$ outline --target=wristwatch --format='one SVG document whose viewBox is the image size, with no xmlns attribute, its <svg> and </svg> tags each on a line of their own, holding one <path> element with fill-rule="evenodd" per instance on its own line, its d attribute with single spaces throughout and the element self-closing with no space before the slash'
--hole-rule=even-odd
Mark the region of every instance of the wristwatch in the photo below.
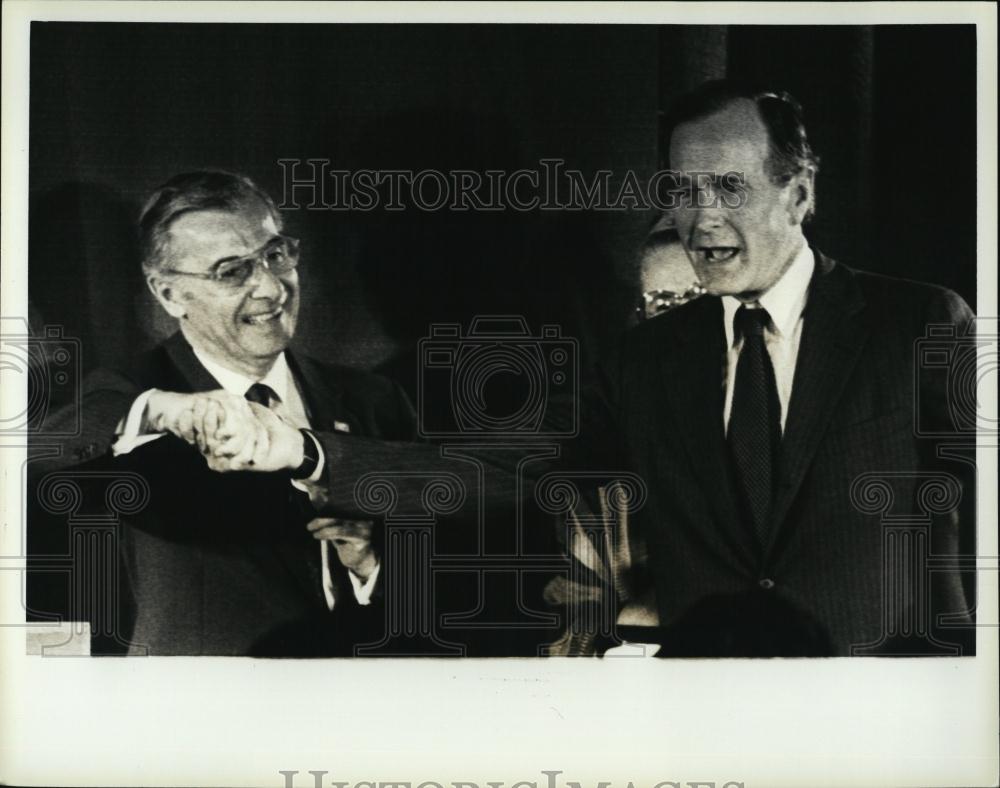
<svg viewBox="0 0 1000 788">
<path fill-rule="evenodd" d="M 320 455 L 319 442 L 311 431 L 304 428 L 300 430 L 303 440 L 303 461 L 298 467 L 291 472 L 291 478 L 297 480 L 303 480 L 307 479 L 313 475 L 320 463 Z"/>
</svg>

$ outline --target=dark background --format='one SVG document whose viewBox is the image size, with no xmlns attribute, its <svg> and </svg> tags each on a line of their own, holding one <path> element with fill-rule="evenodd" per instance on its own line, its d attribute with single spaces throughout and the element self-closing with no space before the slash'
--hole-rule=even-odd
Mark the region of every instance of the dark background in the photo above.
<svg viewBox="0 0 1000 788">
<path fill-rule="evenodd" d="M 118 365 L 175 330 L 143 284 L 133 231 L 144 197 L 174 173 L 214 166 L 246 172 L 281 202 L 281 159 L 329 159 L 333 169 L 538 169 L 542 158 L 556 158 L 588 175 L 612 170 L 612 196 L 630 169 L 644 182 L 662 160 L 658 131 L 663 111 L 677 95 L 712 77 L 737 76 L 791 91 L 804 105 L 811 140 L 822 161 L 818 184 L 818 214 L 806 232 L 817 248 L 855 267 L 947 285 L 975 304 L 975 27 L 854 27 L 495 25 L 248 25 L 35 23 L 31 40 L 29 292 L 33 330 L 60 324 L 66 337 L 81 339 L 83 369 Z M 635 287 L 637 250 L 655 217 L 643 211 L 426 212 L 412 207 L 402 212 L 285 211 L 286 231 L 303 239 L 303 304 L 297 340 L 304 350 L 324 360 L 386 372 L 415 394 L 417 358 L 413 348 L 432 322 L 467 322 L 476 314 L 523 314 L 535 334 L 547 323 L 580 340 L 583 367 L 606 349 L 629 321 Z M 499 643 L 478 631 L 463 637 L 475 654 L 527 653 L 559 634 L 528 628 L 497 631 Z M 479 575 L 469 572 L 438 590 L 441 610 L 465 611 Z M 511 585 L 489 589 L 493 605 L 519 600 Z M 543 574 L 525 596 L 538 611 Z M 435 550 L 461 553 L 476 548 L 435 541 Z M 549 545 L 531 543 L 528 553 L 549 553 Z M 66 547 L 35 548 L 40 553 L 63 554 Z M 543 541 L 551 529 L 528 528 Z"/>
<path fill-rule="evenodd" d="M 330 158 L 333 168 L 538 168 L 539 159 L 553 156 L 586 173 L 611 168 L 617 183 L 629 168 L 644 179 L 657 167 L 659 115 L 674 96 L 707 78 L 729 75 L 758 79 L 792 92 L 803 104 L 814 147 L 822 158 L 816 216 L 808 235 L 827 254 L 864 269 L 949 285 L 975 305 L 975 28 L 971 26 L 786 27 L 751 26 L 83 24 L 35 22 L 32 28 L 30 104 L 30 296 L 34 328 L 55 323 L 82 340 L 84 368 L 115 364 L 166 335 L 172 326 L 152 305 L 140 277 L 132 229 L 144 196 L 176 172 L 207 166 L 244 170 L 280 200 L 282 185 L 279 158 Z M 653 218 L 643 212 L 370 212 L 286 211 L 286 230 L 303 238 L 304 303 L 298 338 L 304 349 L 325 360 L 384 370 L 408 380 L 416 366 L 412 346 L 433 321 L 466 320 L 476 313 L 525 314 L 536 332 L 541 322 L 558 323 L 591 355 L 601 352 L 627 322 L 636 248 Z"/>
</svg>

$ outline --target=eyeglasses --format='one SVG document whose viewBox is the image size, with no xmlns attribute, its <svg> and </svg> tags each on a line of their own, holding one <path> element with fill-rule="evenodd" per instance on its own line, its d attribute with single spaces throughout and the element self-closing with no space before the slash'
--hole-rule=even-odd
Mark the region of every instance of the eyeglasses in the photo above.
<svg viewBox="0 0 1000 788">
<path fill-rule="evenodd" d="M 289 272 L 297 266 L 299 257 L 299 239 L 287 236 L 278 236 L 263 247 L 252 254 L 237 258 L 221 261 L 209 273 L 200 273 L 170 269 L 161 269 L 165 273 L 209 280 L 225 288 L 235 290 L 245 286 L 255 273 L 257 265 L 274 274 L 281 274 Z"/>
</svg>

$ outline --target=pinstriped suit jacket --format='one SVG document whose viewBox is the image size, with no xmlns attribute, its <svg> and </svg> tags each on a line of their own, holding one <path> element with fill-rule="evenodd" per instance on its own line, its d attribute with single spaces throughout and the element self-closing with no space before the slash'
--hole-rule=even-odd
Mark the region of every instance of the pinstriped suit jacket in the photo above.
<svg viewBox="0 0 1000 788">
<path fill-rule="evenodd" d="M 974 523 L 951 512 L 927 512 L 928 491 L 919 492 L 928 474 L 945 472 L 964 482 L 966 502 L 973 495 L 964 463 L 943 464 L 936 455 L 940 440 L 917 435 L 929 428 L 958 434 L 945 369 L 914 364 L 930 325 L 945 325 L 959 338 L 970 328 L 973 314 L 957 295 L 939 287 L 854 271 L 817 253 L 783 442 L 770 539 L 762 552 L 739 513 L 723 430 L 723 370 L 726 351 L 720 298 L 703 297 L 638 326 L 623 337 L 618 350 L 581 394 L 581 435 L 563 444 L 559 464 L 534 463 L 527 467 L 528 482 L 553 468 L 628 470 L 640 475 L 649 489 L 648 501 L 633 521 L 646 540 L 661 625 L 668 626 L 705 597 L 763 588 L 816 619 L 827 632 L 836 654 L 866 653 L 864 647 L 913 630 L 937 653 L 971 652 L 970 605 L 955 559 L 963 552 L 974 551 Z M 323 435 L 330 471 L 331 507 L 347 515 L 354 511 L 353 484 L 368 468 L 439 469 L 468 476 L 467 489 L 478 488 L 461 463 L 451 463 L 425 448 Z M 402 482 L 398 506 L 419 509 L 419 488 Z M 488 505 L 509 496 L 511 488 L 484 490 Z M 887 488 L 893 503 L 882 513 L 876 507 Z M 908 537 L 892 525 L 911 523 Z M 899 551 L 900 539 L 912 540 L 911 548 Z M 919 562 L 917 585 L 909 571 Z M 549 408 L 554 419 L 569 411 Z"/>
</svg>

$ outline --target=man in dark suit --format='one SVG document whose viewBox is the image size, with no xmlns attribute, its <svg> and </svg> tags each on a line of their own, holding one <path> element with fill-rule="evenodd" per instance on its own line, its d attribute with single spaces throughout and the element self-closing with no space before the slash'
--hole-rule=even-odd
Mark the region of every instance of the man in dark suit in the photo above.
<svg viewBox="0 0 1000 788">
<path fill-rule="evenodd" d="M 646 529 L 661 611 L 671 620 L 705 599 L 729 595 L 742 610 L 747 591 L 791 605 L 809 619 L 795 631 L 774 633 L 777 653 L 804 653 L 825 638 L 832 653 L 960 653 L 953 645 L 975 648 L 969 633 L 940 626 L 947 615 L 953 626 L 969 625 L 969 606 L 957 570 L 931 573 L 928 556 L 954 560 L 963 548 L 957 518 L 958 494 L 939 510 L 927 505 L 927 493 L 959 480 L 942 469 L 933 442 L 917 437 L 920 420 L 943 427 L 949 419 L 945 380 L 915 368 L 915 346 L 932 325 L 951 327 L 954 337 L 967 337 L 973 314 L 958 296 L 941 288 L 853 271 L 809 247 L 801 228 L 814 209 L 814 182 L 818 164 L 810 149 L 798 104 L 790 97 L 724 82 L 710 84 L 679 102 L 667 120 L 670 166 L 679 172 L 717 175 L 707 190 L 695 188 L 675 212 L 676 226 L 701 283 L 710 295 L 646 325 L 631 339 L 622 371 L 646 364 L 664 377 L 663 408 L 671 423 L 649 422 L 655 432 L 665 426 L 681 445 L 662 468 L 668 480 L 645 516 L 661 524 Z M 625 410 L 649 410 L 648 391 L 622 380 Z M 891 538 L 928 542 L 909 556 L 909 565 L 896 565 Z M 706 619 L 701 632 L 686 619 L 684 632 L 714 654 L 716 640 Z M 735 200 L 718 188 L 718 175 L 741 173 L 742 191 Z M 929 525 L 903 536 L 885 528 L 880 516 Z M 895 500 L 877 512 L 869 497 L 888 488 Z M 815 622 L 827 637 L 810 636 Z M 811 643 L 795 643 L 798 632 Z"/>
<path fill-rule="evenodd" d="M 623 339 L 618 357 L 607 365 L 599 401 L 611 405 L 603 423 L 623 436 L 623 460 L 649 484 L 649 500 L 639 515 L 664 629 L 656 634 L 667 656 L 975 653 L 969 601 L 956 565 L 958 555 L 974 552 L 974 522 L 958 522 L 959 494 L 974 495 L 961 462 L 947 466 L 936 456 L 937 442 L 917 436 L 920 422 L 950 431 L 945 378 L 914 367 L 916 345 L 932 326 L 946 327 L 958 339 L 968 338 L 973 314 L 958 296 L 941 288 L 854 271 L 810 248 L 801 229 L 814 210 L 814 185 L 818 162 L 810 149 L 799 108 L 791 97 L 720 81 L 679 100 L 665 124 L 669 162 L 681 180 L 676 207 L 668 215 L 708 296 L 642 324 Z M 940 511 L 928 503 L 932 489 L 951 499 Z M 952 565 L 933 573 L 931 561 Z"/>
<path fill-rule="evenodd" d="M 286 349 L 295 332 L 299 309 L 298 242 L 281 233 L 281 217 L 269 197 L 246 177 L 222 172 L 195 172 L 172 178 L 147 203 L 141 222 L 144 274 L 159 303 L 180 324 L 178 332 L 123 371 L 96 371 L 85 383 L 82 404 L 83 434 L 66 445 L 62 457 L 34 465 L 44 472 L 91 457 L 70 476 L 80 485 L 99 483 L 99 472 L 134 473 L 148 491 L 148 504 L 122 518 L 120 549 L 132 611 L 120 636 L 128 639 L 130 654 L 300 655 L 349 653 L 353 639 L 377 639 L 381 590 L 379 560 L 370 522 L 319 518 L 311 502 L 317 480 L 326 473 L 313 430 L 411 440 L 416 432 L 412 408 L 399 388 L 376 376 L 322 364 Z M 296 436 L 279 458 L 288 471 L 277 472 L 278 464 L 254 468 L 265 473 L 216 474 L 205 462 L 206 418 L 215 435 L 230 435 L 253 420 L 254 409 L 269 411 Z M 46 479 L 41 479 L 40 493 L 44 504 Z"/>
<path fill-rule="evenodd" d="M 855 271 L 810 248 L 801 229 L 813 210 L 816 167 L 797 105 L 791 97 L 715 82 L 680 101 L 666 123 L 670 162 L 688 193 L 670 214 L 706 295 L 630 330 L 581 395 L 579 436 L 563 444 L 561 460 L 526 464 L 526 491 L 548 471 L 586 471 L 594 480 L 626 469 L 642 478 L 646 501 L 633 520 L 645 539 L 665 654 L 680 656 L 726 656 L 974 653 L 970 605 L 957 559 L 973 545 L 974 523 L 956 518 L 963 492 L 961 462 L 945 469 L 923 426 L 946 431 L 951 418 L 946 376 L 915 368 L 915 345 L 934 325 L 966 338 L 974 315 L 958 296 L 942 288 Z M 326 505 L 341 516 L 363 516 L 353 496 L 358 479 L 371 468 L 451 472 L 467 476 L 467 489 L 477 489 L 462 463 L 450 462 L 425 447 L 321 434 L 327 478 Z M 397 486 L 397 511 L 420 508 L 420 488 L 401 476 Z M 294 435 L 264 413 L 270 445 L 292 445 Z M 213 459 L 218 468 L 246 468 L 237 457 Z M 484 489 L 487 500 L 503 501 L 509 490 Z M 548 404 L 550 418 L 568 413 Z"/>
</svg>

